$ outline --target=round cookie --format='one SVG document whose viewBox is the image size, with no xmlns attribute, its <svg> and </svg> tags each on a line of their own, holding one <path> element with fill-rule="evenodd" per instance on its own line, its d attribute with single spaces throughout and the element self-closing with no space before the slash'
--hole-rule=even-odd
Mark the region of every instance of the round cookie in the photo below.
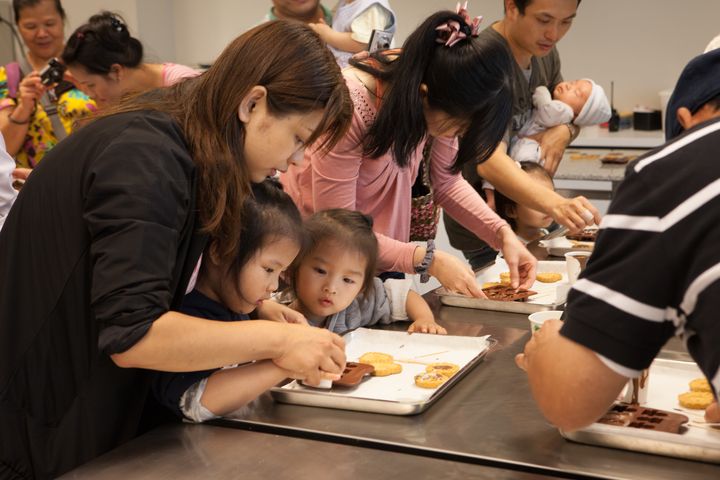
<svg viewBox="0 0 720 480">
<path fill-rule="evenodd" d="M 447 362 L 440 362 L 438 363 L 432 363 L 426 367 L 426 372 L 431 373 L 437 373 L 444 376 L 448 378 L 452 376 L 459 371 L 459 366 L 455 364 Z"/>
<path fill-rule="evenodd" d="M 510 284 L 511 282 L 511 276 L 510 272 L 501 272 L 499 275 L 500 279 L 500 283 L 505 284 Z"/>
<path fill-rule="evenodd" d="M 712 392 L 710 385 L 706 378 L 698 378 L 693 380 L 689 384 L 690 390 L 694 392 Z"/>
<path fill-rule="evenodd" d="M 706 409 L 714 400 L 714 395 L 710 392 L 699 392 L 691 391 L 679 395 L 678 399 L 681 406 L 690 409 Z"/>
<path fill-rule="evenodd" d="M 536 275 L 536 280 L 543 283 L 552 283 L 562 280 L 562 274 L 555 272 L 541 272 Z"/>
<path fill-rule="evenodd" d="M 377 363 L 372 363 L 372 365 L 375 369 L 373 373 L 374 376 L 387 376 L 400 373 L 402 372 L 402 367 L 399 363 L 385 362 L 381 362 Z"/>
<path fill-rule="evenodd" d="M 490 288 L 496 286 L 503 285 L 503 283 L 499 282 L 484 282 L 481 288 L 484 289 Z"/>
<path fill-rule="evenodd" d="M 359 357 L 359 363 L 373 364 L 376 363 L 392 363 L 395 359 L 390 355 L 385 353 L 377 352 L 368 352 Z"/>
<path fill-rule="evenodd" d="M 420 387 L 429 389 L 436 388 L 443 384 L 449 378 L 439 373 L 433 372 L 425 372 L 415 376 L 415 384 Z"/>
</svg>

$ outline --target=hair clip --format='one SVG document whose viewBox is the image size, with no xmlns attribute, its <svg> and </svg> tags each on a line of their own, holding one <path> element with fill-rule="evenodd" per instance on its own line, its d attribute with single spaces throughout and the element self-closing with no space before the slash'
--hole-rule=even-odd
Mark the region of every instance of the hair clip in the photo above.
<svg viewBox="0 0 720 480">
<path fill-rule="evenodd" d="M 467 7 L 467 0 L 462 5 L 458 2 L 456 9 L 456 13 L 464 19 L 463 24 L 456 20 L 450 20 L 436 27 L 438 34 L 437 43 L 445 44 L 443 46 L 451 47 L 463 39 L 469 37 L 477 37 L 479 34 L 479 27 L 483 17 L 477 16 L 471 20 Z"/>
<path fill-rule="evenodd" d="M 118 32 L 122 32 L 124 27 L 124 25 L 120 20 L 115 17 L 111 17 L 111 26 Z"/>
</svg>

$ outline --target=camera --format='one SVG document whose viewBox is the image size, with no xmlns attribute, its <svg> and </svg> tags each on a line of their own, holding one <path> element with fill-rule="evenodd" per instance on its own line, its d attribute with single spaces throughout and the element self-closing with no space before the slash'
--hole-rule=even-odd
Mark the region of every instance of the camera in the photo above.
<svg viewBox="0 0 720 480">
<path fill-rule="evenodd" d="M 66 70 L 66 66 L 60 62 L 57 58 L 52 58 L 48 63 L 46 67 L 40 72 L 41 83 L 46 86 L 50 86 L 62 82 L 64 74 Z"/>
<path fill-rule="evenodd" d="M 390 48 L 393 36 L 392 32 L 381 30 L 373 30 L 370 39 L 368 43 L 368 52 L 371 53 L 381 50 L 386 50 Z"/>
</svg>

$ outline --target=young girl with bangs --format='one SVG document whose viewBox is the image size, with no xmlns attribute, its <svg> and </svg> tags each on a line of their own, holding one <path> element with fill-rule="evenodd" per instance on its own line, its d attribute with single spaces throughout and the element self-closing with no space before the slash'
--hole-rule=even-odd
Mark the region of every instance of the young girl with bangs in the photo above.
<svg viewBox="0 0 720 480">
<path fill-rule="evenodd" d="M 384 282 L 375 276 L 378 253 L 378 242 L 372 228 L 373 220 L 360 212 L 343 209 L 330 209 L 313 214 L 304 224 L 308 237 L 306 247 L 300 254 L 289 271 L 289 276 L 292 287 L 281 296 L 280 301 L 289 303 L 290 308 L 303 314 L 310 324 L 340 334 L 356 328 L 410 320 L 408 332 L 446 334 L 446 329 L 436 323 L 430 307 L 418 293 L 410 289 L 412 280 L 387 278 Z"/>
<path fill-rule="evenodd" d="M 434 276 L 449 290 L 477 297 L 483 294 L 470 267 L 450 254 L 435 249 L 432 240 L 426 246 L 410 243 L 411 189 L 416 179 L 426 144 L 432 139 L 428 165 L 435 202 L 495 248 L 502 251 L 510 267 L 513 286 L 528 287 L 533 281 L 536 261 L 503 220 L 485 204 L 479 195 L 458 173 L 465 162 L 482 162 L 490 156 L 501 140 L 510 119 L 511 89 L 507 74 L 511 64 L 509 52 L 499 41 L 477 39 L 478 21 L 471 20 L 463 8 L 458 13 L 446 11 L 433 14 L 409 36 L 400 53 L 382 52 L 351 62 L 352 67 L 343 71 L 355 108 L 351 129 L 328 154 L 312 147 L 306 151 L 306 164 L 292 168 L 281 180 L 304 214 L 331 208 L 357 209 L 372 217 L 379 244 L 379 270 L 386 272 L 417 273 Z"/>
<path fill-rule="evenodd" d="M 218 253 L 218 243 L 212 242 L 206 247 L 195 288 L 184 297 L 178 312 L 209 320 L 235 322 L 250 319 L 250 313 L 259 318 L 307 325 L 305 318 L 293 310 L 269 300 L 270 296 L 278 287 L 280 275 L 290 266 L 303 245 L 304 235 L 301 217 L 291 198 L 283 192 L 277 181 L 269 179 L 252 187 L 253 196 L 245 201 L 242 212 L 244 220 L 242 228 L 240 248 L 230 262 L 222 261 Z M 209 370 L 180 373 L 156 373 L 153 383 L 153 390 L 159 402 L 181 417 L 200 422 L 237 410 L 285 378 L 303 377 L 302 373 L 277 364 L 271 359 L 261 359 L 254 362 Z M 257 340 L 259 344 L 278 341 L 277 332 L 271 328 L 266 332 L 259 332 Z"/>
</svg>

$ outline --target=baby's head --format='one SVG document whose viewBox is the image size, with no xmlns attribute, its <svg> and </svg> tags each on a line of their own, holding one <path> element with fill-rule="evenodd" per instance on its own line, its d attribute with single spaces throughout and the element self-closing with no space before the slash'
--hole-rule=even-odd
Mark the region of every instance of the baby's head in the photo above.
<svg viewBox="0 0 720 480">
<path fill-rule="evenodd" d="M 237 313 L 250 313 L 265 299 L 278 288 L 280 274 L 289 267 L 303 245 L 305 239 L 300 213 L 290 197 L 275 180 L 270 179 L 252 186 L 253 196 L 248 198 L 243 205 L 241 243 L 234 256 L 227 258 L 222 258 L 223 247 L 221 239 L 212 239 L 205 251 L 197 286 L 202 293 Z"/>
<path fill-rule="evenodd" d="M 527 235 L 528 230 L 546 228 L 552 224 L 553 218 L 544 213 L 519 204 L 515 202 L 496 190 L 495 195 L 496 209 L 499 216 L 507 221 L 515 232 Z M 536 182 L 554 191 L 554 184 L 552 178 L 546 170 L 540 165 L 534 162 L 520 162 L 520 168 L 524 171 Z"/>
<path fill-rule="evenodd" d="M 574 115 L 573 123 L 580 126 L 593 125 L 599 124 L 609 120 L 611 113 L 611 108 L 608 100 L 602 87 L 589 79 L 579 79 L 581 80 L 566 81 L 560 82 L 553 91 L 553 99 L 561 101 L 572 108 Z"/>
<path fill-rule="evenodd" d="M 342 209 L 331 209 L 315 213 L 305 221 L 305 229 L 308 240 L 307 244 L 292 266 L 292 283 L 296 295 L 306 316 L 311 317 L 326 317 L 347 308 L 357 296 L 371 288 L 375 273 L 378 254 L 378 243 L 372 228 L 372 218 L 359 212 Z"/>
</svg>

